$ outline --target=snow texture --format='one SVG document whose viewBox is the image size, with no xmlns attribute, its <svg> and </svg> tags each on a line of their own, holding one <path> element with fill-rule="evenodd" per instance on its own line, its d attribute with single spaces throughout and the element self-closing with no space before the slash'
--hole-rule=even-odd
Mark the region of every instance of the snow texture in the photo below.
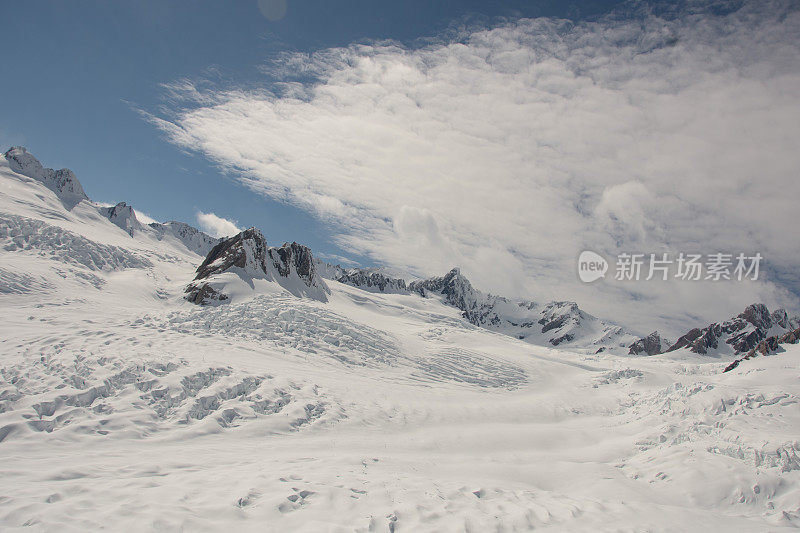
<svg viewBox="0 0 800 533">
<path fill-rule="evenodd" d="M 68 208 L 51 188 L 0 163 L 0 310 L 0 512 L 0 529 L 159 531 L 531 531 L 790 531 L 800 527 L 800 345 L 789 343 L 723 373 L 732 353 L 698 354 L 686 347 L 650 357 L 630 357 L 624 335 L 568 302 L 524 303 L 479 293 L 457 271 L 395 291 L 355 286 L 352 279 L 321 281 L 310 252 L 294 243 L 271 249 L 255 230 L 204 258 L 198 254 L 209 242 L 190 231 L 178 235 L 148 226 L 129 235 L 86 199 Z M 199 306 L 185 300 L 185 287 L 192 282 L 215 284 L 230 295 L 223 305 Z M 741 319 L 752 327 L 793 323 L 788 317 L 754 308 Z"/>
</svg>

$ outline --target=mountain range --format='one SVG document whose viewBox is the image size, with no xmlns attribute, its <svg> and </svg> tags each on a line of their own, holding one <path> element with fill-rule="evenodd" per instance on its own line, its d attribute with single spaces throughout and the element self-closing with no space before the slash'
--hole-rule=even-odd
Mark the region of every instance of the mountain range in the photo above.
<svg viewBox="0 0 800 533">
<path fill-rule="evenodd" d="M 310 248 L 295 242 L 270 244 L 261 230 L 252 227 L 228 238 L 215 238 L 183 222 L 145 222 L 128 203 L 102 204 L 91 200 L 72 171 L 46 168 L 24 148 L 14 147 L 0 160 L 0 451 L 0 528 L 55 530 L 217 530 L 234 526 L 246 531 L 528 531 L 664 531 L 787 531 L 800 525 L 800 415 L 798 319 L 755 303 L 730 319 L 693 328 L 673 342 L 656 333 L 635 336 L 610 320 L 594 317 L 572 301 L 535 301 L 484 293 L 459 268 L 425 279 L 405 279 L 382 268 L 344 268 L 320 260 Z"/>
<path fill-rule="evenodd" d="M 176 239 L 188 250 L 205 258 L 197 268 L 196 277 L 185 289 L 187 300 L 202 305 L 223 303 L 233 296 L 244 296 L 258 291 L 256 285 L 273 281 L 293 295 L 325 302 L 330 291 L 323 277 L 367 291 L 391 294 L 405 294 L 438 299 L 445 305 L 455 307 L 470 324 L 513 337 L 528 343 L 599 353 L 607 350 L 634 355 L 656 355 L 684 348 L 698 354 L 747 353 L 765 338 L 790 332 L 800 327 L 800 317 L 789 317 L 785 310 L 779 309 L 771 313 L 763 304 L 751 304 L 738 316 L 726 321 L 692 329 L 672 343 L 656 332 L 638 338 L 620 326 L 586 313 L 573 301 L 534 302 L 489 294 L 476 289 L 457 267 L 442 276 L 408 282 L 388 275 L 375 268 L 344 268 L 315 259 L 310 248 L 294 242 L 271 248 L 260 230 L 252 227 L 230 238 L 214 238 L 184 222 L 175 222 L 142 224 L 137 218 L 135 210 L 124 202 L 108 207 L 92 203 L 72 170 L 46 168 L 23 147 L 13 147 L 4 154 L 11 170 L 46 185 L 70 211 L 83 201 L 130 236 L 145 235 L 161 240 L 167 237 Z"/>
</svg>

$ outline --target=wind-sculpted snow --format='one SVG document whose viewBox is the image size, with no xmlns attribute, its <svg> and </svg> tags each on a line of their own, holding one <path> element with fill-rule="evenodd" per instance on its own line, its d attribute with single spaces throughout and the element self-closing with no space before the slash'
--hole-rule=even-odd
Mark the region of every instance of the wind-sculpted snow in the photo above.
<svg viewBox="0 0 800 533">
<path fill-rule="evenodd" d="M 18 273 L 0 268 L 0 294 L 24 294 L 51 289 L 53 287 L 48 282 L 40 277 L 22 273 Z"/>
<path fill-rule="evenodd" d="M 796 486 L 788 487 L 789 479 L 797 480 L 800 467 L 800 440 L 790 428 L 797 416 L 800 397 L 779 388 L 767 388 L 762 392 L 737 393 L 727 387 L 701 381 L 687 384 L 676 382 L 657 391 L 644 394 L 633 393 L 618 415 L 625 419 L 632 417 L 654 429 L 644 432 L 636 442 L 638 452 L 620 462 L 619 467 L 634 479 L 642 478 L 652 483 L 692 483 L 692 475 L 712 477 L 720 474 L 715 464 L 723 464 L 728 468 L 745 467 L 755 474 L 745 476 L 752 481 L 735 483 L 732 490 L 714 495 L 710 486 L 705 494 L 702 487 L 692 487 L 691 494 L 699 500 L 708 501 L 716 497 L 735 505 L 765 505 L 769 516 L 775 506 L 794 501 L 800 494 Z M 690 473 L 681 468 L 681 462 L 691 456 L 696 472 Z M 798 515 L 785 514 L 787 520 L 794 521 Z M 790 410 L 795 412 L 786 419 Z"/>
<path fill-rule="evenodd" d="M 245 303 L 216 307 L 195 308 L 171 312 L 164 318 L 148 316 L 138 320 L 136 325 L 158 328 L 167 328 L 180 332 L 192 334 L 199 333 L 216 335 L 259 343 L 268 342 L 273 346 L 286 350 L 296 350 L 303 353 L 329 357 L 349 365 L 368 366 L 397 364 L 400 354 L 396 341 L 388 334 L 361 324 L 355 323 L 322 307 L 284 296 L 259 296 Z"/>
<path fill-rule="evenodd" d="M 431 383 L 454 382 L 477 387 L 515 389 L 527 381 L 525 371 L 505 361 L 474 351 L 458 348 L 431 350 L 421 353 L 404 353 L 395 339 L 387 333 L 355 322 L 317 305 L 308 304 L 283 296 L 260 296 L 244 304 L 172 312 L 163 318 L 147 316 L 137 320 L 135 326 L 170 330 L 186 334 L 206 334 L 259 343 L 268 342 L 281 349 L 330 358 L 343 364 L 375 368 L 394 367 L 406 370 L 413 380 Z"/>
<path fill-rule="evenodd" d="M 145 268 L 153 266 L 150 261 L 125 249 L 92 241 L 82 236 L 38 220 L 0 212 L 0 245 L 7 252 L 21 251 L 32 252 L 40 256 L 64 263 L 81 265 L 93 270 L 118 270 L 130 268 Z"/>
<path fill-rule="evenodd" d="M 35 433 L 51 433 L 71 440 L 82 435 L 95 436 L 118 435 L 125 438 L 141 438 L 159 435 L 166 431 L 189 430 L 194 434 L 212 433 L 268 417 L 276 418 L 268 429 L 275 432 L 290 432 L 329 416 L 329 403 L 317 386 L 280 379 L 268 374 L 252 374 L 236 371 L 229 367 L 198 368 L 181 359 L 169 362 L 147 361 L 132 364 L 120 358 L 96 357 L 77 357 L 72 362 L 51 354 L 40 358 L 0 368 L 0 442 L 14 438 L 33 438 Z"/>
<path fill-rule="evenodd" d="M 433 382 L 452 381 L 481 387 L 494 388 L 514 389 L 525 383 L 527 378 L 525 371 L 513 365 L 503 361 L 487 357 L 479 353 L 470 350 L 454 348 L 430 353 L 415 363 L 420 368 L 411 375 Z"/>
</svg>

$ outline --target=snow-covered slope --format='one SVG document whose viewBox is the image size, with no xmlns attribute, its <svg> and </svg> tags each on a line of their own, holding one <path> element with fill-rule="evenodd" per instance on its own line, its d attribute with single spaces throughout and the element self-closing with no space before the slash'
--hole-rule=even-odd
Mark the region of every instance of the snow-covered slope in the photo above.
<svg viewBox="0 0 800 533">
<path fill-rule="evenodd" d="M 11 169 L 15 172 L 41 182 L 71 207 L 82 200 L 89 200 L 82 187 L 72 171 L 68 169 L 55 170 L 50 168 L 44 168 L 38 160 L 23 147 L 16 146 L 6 151 L 4 155 Z"/>
<path fill-rule="evenodd" d="M 185 223 L 176 221 L 170 221 L 165 223 L 150 223 L 149 227 L 154 230 L 159 239 L 163 239 L 168 237 L 176 239 L 182 243 L 190 250 L 204 257 L 210 252 L 212 248 L 221 242 L 222 239 L 212 237 L 201 231 Z"/>
<path fill-rule="evenodd" d="M 534 302 L 514 300 L 481 292 L 475 289 L 458 268 L 454 269 L 444 276 L 413 282 L 409 286 L 409 290 L 425 296 L 435 295 L 463 312 L 463 316 L 473 324 L 506 334 L 533 344 L 587 349 L 593 352 L 610 348 L 623 348 L 636 339 L 618 326 L 606 323 L 583 311 L 573 302 L 552 302 L 542 305 Z"/>
<path fill-rule="evenodd" d="M 153 223 L 146 226 L 137 219 L 135 210 L 124 202 L 109 207 L 92 202 L 85 193 L 79 181 L 70 169 L 55 170 L 45 167 L 23 147 L 12 147 L 0 159 L 0 174 L 4 180 L 5 205 L 3 213 L 20 215 L 41 221 L 49 226 L 66 229 L 72 227 L 114 240 L 119 239 L 102 219 L 106 219 L 124 233 L 142 243 L 148 251 L 153 249 L 152 240 L 167 240 L 166 249 L 172 249 L 177 242 L 194 254 L 204 256 L 220 241 L 182 222 Z"/>
<path fill-rule="evenodd" d="M 0 158 L 0 442 L 0 530 L 73 531 L 108 529 L 123 531 L 517 531 L 788 531 L 800 525 L 800 345 L 787 344 L 781 353 L 754 358 L 723 374 L 732 356 L 706 357 L 681 349 L 648 358 L 589 353 L 523 342 L 500 329 L 474 325 L 447 298 L 478 311 L 484 302 L 455 275 L 447 282 L 426 283 L 425 293 L 368 291 L 329 279 L 325 300 L 295 294 L 264 274 L 284 271 L 304 286 L 313 258 L 297 245 L 270 248 L 253 232 L 218 244 L 205 260 L 176 237 L 147 226 L 131 235 L 106 218 L 96 204 L 83 200 L 68 208 L 46 184 L 15 172 Z M 184 290 L 190 282 L 215 281 L 228 274 L 243 284 L 223 305 L 199 306 L 186 300 Z M 550 323 L 574 314 L 570 304 L 519 311 Z M 520 304 L 497 299 L 485 317 L 503 320 Z M 252 275 L 253 290 L 233 269 Z M 564 335 L 569 318 L 549 331 Z M 245 263 L 236 265 L 246 245 Z"/>
<path fill-rule="evenodd" d="M 411 294 L 435 298 L 460 310 L 464 318 L 474 325 L 505 334 L 532 344 L 565 347 L 593 352 L 610 349 L 620 353 L 627 353 L 630 345 L 637 338 L 616 325 L 605 322 L 581 310 L 575 302 L 556 301 L 545 304 L 507 298 L 485 293 L 476 289 L 457 267 L 443 276 L 413 281 L 407 284 L 403 279 L 394 278 L 376 270 L 355 268 L 343 269 L 334 267 L 328 270 L 330 276 L 337 281 L 372 292 Z"/>
</svg>

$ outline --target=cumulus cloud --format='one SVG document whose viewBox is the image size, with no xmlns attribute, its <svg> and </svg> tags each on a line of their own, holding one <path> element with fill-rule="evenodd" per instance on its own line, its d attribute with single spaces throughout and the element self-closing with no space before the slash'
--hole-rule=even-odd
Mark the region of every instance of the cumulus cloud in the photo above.
<svg viewBox="0 0 800 533">
<path fill-rule="evenodd" d="M 776 273 L 796 270 L 800 262 L 797 216 L 800 121 L 800 17 L 792 2 L 751 2 L 723 14 L 701 10 L 662 17 L 650 13 L 579 23 L 543 18 L 518 20 L 415 49 L 391 42 L 360 44 L 307 54 L 284 54 L 265 67 L 271 79 L 284 78 L 261 89 L 217 90 L 183 81 L 170 86 L 171 114 L 151 119 L 176 146 L 197 151 L 227 169 L 253 190 L 310 211 L 335 227 L 337 244 L 416 275 L 433 275 L 457 265 L 482 289 L 536 298 L 576 299 L 586 309 L 642 330 L 667 322 L 677 330 L 697 320 L 719 319 L 754 301 L 795 306 L 800 288 L 766 282 L 736 284 L 679 282 L 623 284 L 611 280 L 583 286 L 576 276 L 576 257 L 585 248 L 613 257 L 622 251 L 761 252 Z M 186 92 L 184 105 L 174 95 Z"/>
<path fill-rule="evenodd" d="M 242 231 L 238 226 L 237 222 L 220 217 L 212 212 L 206 213 L 198 210 L 196 214 L 196 218 L 201 230 L 214 237 L 227 237 L 235 235 Z"/>
</svg>

